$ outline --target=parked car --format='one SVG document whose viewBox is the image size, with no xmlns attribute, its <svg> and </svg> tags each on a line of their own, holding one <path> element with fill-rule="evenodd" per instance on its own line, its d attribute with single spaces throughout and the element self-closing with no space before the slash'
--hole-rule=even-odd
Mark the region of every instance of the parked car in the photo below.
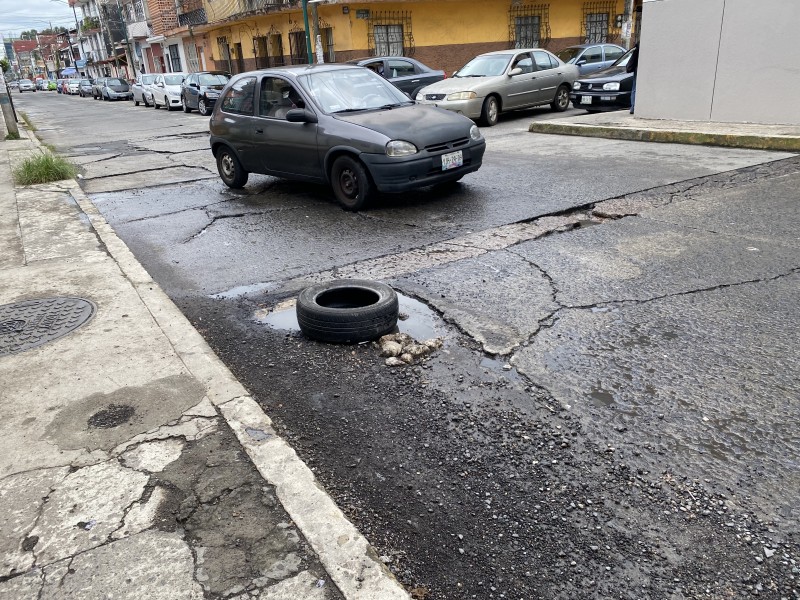
<svg viewBox="0 0 800 600">
<path fill-rule="evenodd" d="M 99 77 L 94 80 L 92 87 L 92 95 L 93 99 L 97 100 L 102 98 L 102 91 L 107 77 Z"/>
<path fill-rule="evenodd" d="M 403 192 L 421 187 L 458 181 L 465 175 L 480 168 L 486 144 L 477 126 L 461 115 L 416 104 L 383 78 L 367 69 L 346 64 L 320 64 L 312 66 L 297 66 L 243 73 L 233 77 L 226 86 L 214 108 L 210 121 L 210 144 L 223 182 L 231 188 L 243 187 L 251 171 L 285 178 L 330 184 L 340 205 L 347 210 L 359 210 L 365 206 L 375 192 Z"/>
<path fill-rule="evenodd" d="M 62 85 L 64 81 L 64 79 L 57 79 L 55 83 L 56 85 L 56 90 L 58 94 L 62 94 Z"/>
<path fill-rule="evenodd" d="M 580 77 L 596 71 L 609 67 L 627 51 L 620 46 L 613 44 L 583 44 L 568 47 L 555 54 L 566 64 L 573 64 L 578 66 Z"/>
<path fill-rule="evenodd" d="M 122 78 L 108 77 L 104 82 L 101 92 L 102 99 L 106 101 L 121 100 L 128 100 L 132 99 L 132 92 L 129 83 Z"/>
<path fill-rule="evenodd" d="M 140 73 L 131 87 L 131 89 L 135 106 L 139 106 L 140 102 L 149 107 L 152 102 L 152 92 L 150 88 L 156 77 L 154 74 L 146 74 Z"/>
<path fill-rule="evenodd" d="M 53 91 L 57 89 L 57 82 L 53 80 L 48 80 L 47 85 L 47 90 L 49 91 Z"/>
<path fill-rule="evenodd" d="M 607 111 L 630 108 L 632 87 L 634 74 L 625 71 L 633 50 L 630 50 L 608 68 L 594 73 L 588 77 L 582 77 L 575 81 L 570 97 L 574 107 L 585 109 L 589 112 Z"/>
<path fill-rule="evenodd" d="M 206 116 L 210 114 L 216 101 L 219 96 L 220 92 L 231 77 L 229 73 L 218 71 L 206 71 L 188 75 L 181 84 L 181 103 L 186 114 L 196 108 L 201 115 Z"/>
<path fill-rule="evenodd" d="M 18 82 L 18 88 L 20 93 L 27 91 L 31 91 L 35 92 L 36 90 L 34 83 L 29 79 L 20 79 Z"/>
<path fill-rule="evenodd" d="M 555 111 L 564 111 L 569 105 L 569 93 L 579 69 L 574 65 L 566 65 L 554 55 L 540 48 L 496 51 L 480 55 L 470 61 L 450 78 L 423 88 L 416 96 L 417 102 L 441 107 L 480 121 L 490 127 L 496 124 L 501 113 L 513 110 L 547 104 Z"/>
<path fill-rule="evenodd" d="M 87 97 L 92 95 L 93 80 L 89 79 L 80 79 L 78 85 L 78 92 L 81 97 Z"/>
<path fill-rule="evenodd" d="M 40 90 L 44 90 L 45 88 L 45 80 L 42 78 L 37 78 L 35 81 L 35 86 L 37 91 Z"/>
<path fill-rule="evenodd" d="M 158 74 L 152 86 L 153 105 L 156 110 L 160 106 L 164 106 L 169 110 L 181 107 L 181 85 L 188 73 L 174 72 L 172 73 Z"/>
<path fill-rule="evenodd" d="M 446 78 L 445 72 L 440 70 L 433 70 L 422 63 L 411 58 L 403 57 L 387 56 L 350 60 L 349 63 L 369 68 L 388 80 L 399 89 L 414 98 L 421 88 Z"/>
<path fill-rule="evenodd" d="M 18 89 L 17 90 L 19 89 L 19 82 L 16 80 L 6 80 L 8 90 Z"/>
<path fill-rule="evenodd" d="M 79 94 L 80 88 L 80 80 L 76 78 L 69 80 L 67 87 L 67 92 L 71 95 L 75 95 Z"/>
</svg>

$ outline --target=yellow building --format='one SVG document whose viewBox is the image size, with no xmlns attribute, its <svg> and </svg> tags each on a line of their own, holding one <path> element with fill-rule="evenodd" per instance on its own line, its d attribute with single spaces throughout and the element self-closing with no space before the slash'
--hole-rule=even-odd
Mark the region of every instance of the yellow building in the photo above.
<svg viewBox="0 0 800 600">
<path fill-rule="evenodd" d="M 641 0 L 604 0 L 552 0 L 548 2 L 526 2 L 518 0 L 377 0 L 354 2 L 339 0 L 322 0 L 308 5 L 313 44 L 318 32 L 323 61 L 338 62 L 375 55 L 409 55 L 432 67 L 451 73 L 479 53 L 514 47 L 541 47 L 554 51 L 586 41 L 624 43 L 625 23 L 628 16 L 635 20 L 635 7 L 640 10 Z M 236 73 L 270 66 L 307 63 L 306 37 L 301 0 L 203 0 L 205 22 L 183 27 L 166 35 L 178 35 L 183 39 L 190 69 L 218 69 Z M 182 7 L 196 13 L 198 0 L 183 0 L 178 4 L 180 21 Z"/>
</svg>

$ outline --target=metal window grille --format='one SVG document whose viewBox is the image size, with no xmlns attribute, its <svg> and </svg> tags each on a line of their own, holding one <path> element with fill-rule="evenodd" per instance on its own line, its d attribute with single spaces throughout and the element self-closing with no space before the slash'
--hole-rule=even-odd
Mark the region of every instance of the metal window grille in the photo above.
<svg viewBox="0 0 800 600">
<path fill-rule="evenodd" d="M 143 0 L 134 0 L 133 6 L 134 8 L 135 18 L 136 22 L 145 21 L 145 17 L 144 4 Z"/>
<path fill-rule="evenodd" d="M 224 62 L 224 67 L 226 66 L 228 72 L 232 72 L 232 67 L 230 57 L 230 48 L 228 44 L 227 37 L 223 36 L 217 38 L 217 43 L 219 50 L 220 62 Z"/>
<path fill-rule="evenodd" d="M 174 72 L 178 72 L 182 71 L 181 66 L 178 44 L 173 45 L 169 45 L 169 53 L 171 65 L 171 70 Z"/>
<path fill-rule="evenodd" d="M 551 34 L 549 18 L 549 4 L 518 4 L 514 3 L 509 10 L 509 43 L 511 48 L 547 47 L 551 40 Z"/>
<path fill-rule="evenodd" d="M 269 41 L 267 36 L 259 36 L 253 38 L 253 46 L 256 68 L 258 69 L 270 67 L 269 49 Z"/>
<path fill-rule="evenodd" d="M 306 35 L 304 30 L 296 27 L 289 32 L 290 58 L 291 64 L 306 64 L 308 61 L 306 41 Z"/>
<path fill-rule="evenodd" d="M 188 70 L 191 72 L 196 72 L 200 70 L 199 61 L 197 51 L 197 47 L 192 43 L 188 43 L 184 45 L 185 53 L 187 58 L 188 66 Z"/>
<path fill-rule="evenodd" d="M 371 55 L 376 56 L 388 55 L 393 56 L 413 56 L 415 50 L 410 11 L 379 11 L 370 13 L 368 19 L 368 47 Z"/>
<path fill-rule="evenodd" d="M 281 66 L 285 65 L 284 51 L 283 46 L 283 38 L 280 32 L 276 30 L 275 31 L 271 30 L 269 37 L 269 54 L 272 65 L 270 66 Z"/>
<path fill-rule="evenodd" d="M 584 2 L 583 7 L 583 17 L 581 23 L 581 36 L 585 43 L 613 43 L 619 40 L 621 32 L 619 28 L 615 26 L 615 21 L 611 18 L 615 13 L 617 4 L 615 0 L 603 0 L 601 1 Z"/>
<path fill-rule="evenodd" d="M 334 43 L 333 34 L 333 27 L 322 19 L 319 19 L 319 34 L 321 39 L 325 62 L 331 63 L 335 61 Z"/>
</svg>

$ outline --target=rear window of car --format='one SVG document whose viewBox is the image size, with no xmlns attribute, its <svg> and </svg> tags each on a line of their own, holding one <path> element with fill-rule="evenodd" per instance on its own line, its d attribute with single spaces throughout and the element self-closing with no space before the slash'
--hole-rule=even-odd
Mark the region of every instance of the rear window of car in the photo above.
<svg viewBox="0 0 800 600">
<path fill-rule="evenodd" d="M 254 111 L 254 94 L 256 82 L 256 77 L 245 77 L 234 84 L 227 92 L 222 99 L 221 108 L 224 112 L 247 115 L 252 115 Z"/>
</svg>

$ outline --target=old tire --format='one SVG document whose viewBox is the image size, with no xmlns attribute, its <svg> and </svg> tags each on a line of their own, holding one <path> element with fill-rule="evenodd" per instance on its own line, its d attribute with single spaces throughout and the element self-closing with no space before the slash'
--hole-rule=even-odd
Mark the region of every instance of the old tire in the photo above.
<svg viewBox="0 0 800 600">
<path fill-rule="evenodd" d="M 497 98 L 494 96 L 488 96 L 484 102 L 481 113 L 481 119 L 484 125 L 491 127 L 497 124 L 499 116 L 500 110 L 499 104 Z"/>
<path fill-rule="evenodd" d="M 229 187 L 235 189 L 242 188 L 246 183 L 248 179 L 248 172 L 244 170 L 240 162 L 234 153 L 230 148 L 223 146 L 217 151 L 217 165 L 219 174 L 223 182 Z"/>
<path fill-rule="evenodd" d="M 199 114 L 203 116 L 207 116 L 210 112 L 207 104 L 205 98 L 201 97 L 198 100 L 198 110 Z"/>
<path fill-rule="evenodd" d="M 308 287 L 298 295 L 296 306 L 297 319 L 301 330 L 306 336 L 320 341 L 338 343 L 357 343 L 375 339 L 390 332 L 396 327 L 399 307 L 396 292 L 387 285 L 374 281 L 351 279 L 344 279 Z"/>
<path fill-rule="evenodd" d="M 553 111 L 562 112 L 566 110 L 569 106 L 570 101 L 569 94 L 569 87 L 563 85 L 558 88 L 553 101 L 550 106 Z"/>
<path fill-rule="evenodd" d="M 365 166 L 357 159 L 348 155 L 344 155 L 337 158 L 332 165 L 330 179 L 335 196 L 340 205 L 347 211 L 358 211 L 366 205 L 373 193 L 373 185 Z"/>
</svg>

